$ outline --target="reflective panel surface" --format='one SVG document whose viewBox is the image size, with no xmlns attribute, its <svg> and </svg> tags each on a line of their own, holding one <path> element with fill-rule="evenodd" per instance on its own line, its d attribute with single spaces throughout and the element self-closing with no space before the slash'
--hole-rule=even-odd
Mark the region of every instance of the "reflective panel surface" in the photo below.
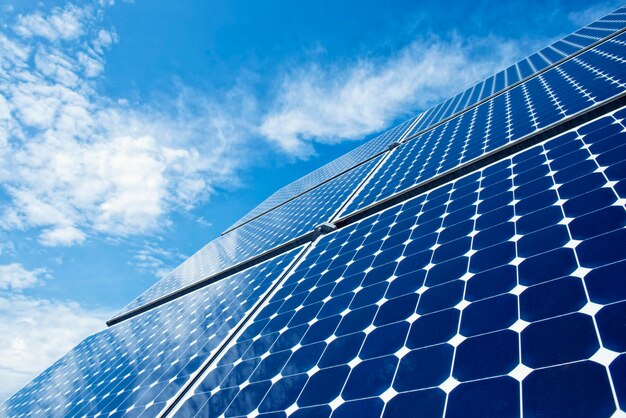
<svg viewBox="0 0 626 418">
<path fill-rule="evenodd" d="M 401 139 L 414 122 L 416 118 L 414 117 L 371 140 L 331 162 L 290 184 L 280 189 L 263 202 L 240 220 L 228 229 L 230 230 L 252 219 L 286 201 L 316 186 L 383 151 L 392 143 Z"/>
<path fill-rule="evenodd" d="M 23 417 L 40 416 L 63 417 L 138 417 L 147 418 L 156 416 L 217 349 L 236 326 L 290 265 L 302 250 L 297 249 L 259 265 L 109 328 L 86 339 L 0 407 L 0 416 Z"/>
<path fill-rule="evenodd" d="M 626 386 L 624 370 L 626 301 L 624 274 L 626 266 L 626 136 L 623 110 L 503 160 L 320 239 L 218 361 L 212 365 L 181 406 L 180 416 L 289 416 L 297 417 L 402 416 L 412 409 L 433 417 L 502 417 L 507 416 L 593 417 L 610 416 L 620 405 L 626 407 L 622 390 L 616 399 L 612 390 Z"/>
</svg>

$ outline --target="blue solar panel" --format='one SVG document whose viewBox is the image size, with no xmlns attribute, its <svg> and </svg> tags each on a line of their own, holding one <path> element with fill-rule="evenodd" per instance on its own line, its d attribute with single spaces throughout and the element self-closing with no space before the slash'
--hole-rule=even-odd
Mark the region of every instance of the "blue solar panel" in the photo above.
<svg viewBox="0 0 626 418">
<path fill-rule="evenodd" d="M 0 416 L 24 417 L 39 416 L 67 417 L 71 416 L 155 417 L 211 356 L 231 333 L 235 327 L 279 278 L 301 252 L 300 248 L 216 283 L 89 337 L 0 407 Z"/>
<path fill-rule="evenodd" d="M 534 74 L 595 43 L 623 29 L 626 25 L 626 9 L 622 8 L 589 25 L 509 67 L 463 91 L 455 96 L 427 110 L 412 131 L 418 132 L 471 106 Z"/>
<path fill-rule="evenodd" d="M 620 34 L 539 74 L 534 73 L 624 28 L 626 10 L 621 9 L 469 89 L 281 190 L 130 304 L 116 318 L 122 322 L 88 338 L 0 407 L 0 416 L 150 417 L 154 416 L 365 417 L 610 417 L 626 411 L 626 107 L 566 131 L 608 108 L 607 101 L 615 110 L 626 84 L 626 34 Z M 323 236 L 308 233 L 323 221 L 337 222 L 338 229 Z M 538 131 L 557 125 L 565 132 L 539 143 Z M 389 144 L 420 130 L 420 126 L 433 127 L 387 153 Z M 432 125 L 499 91 L 494 97 L 437 126 Z M 536 138 L 517 153 L 509 145 L 531 134 Z M 459 167 L 498 150 L 490 161 Z M 393 195 L 396 206 L 371 205 Z M 439 177 L 438 183 L 428 181 L 453 170 L 458 178 Z M 506 91 L 501 91 L 531 74 L 536 75 Z M 315 242 L 302 247 L 303 236 Z M 367 207 L 358 217 L 346 216 Z M 397 194 L 409 190 L 420 195 Z"/>
<path fill-rule="evenodd" d="M 411 140 L 394 150 L 345 211 L 343 216 L 425 181 L 517 140 L 561 121 L 590 107 L 624 93 L 626 84 L 626 61 L 620 57 L 626 56 L 626 34 L 622 34 L 502 94 Z"/>
<path fill-rule="evenodd" d="M 415 121 L 415 117 L 404 122 L 340 157 L 290 184 L 280 189 L 264 201 L 227 230 L 227 232 L 253 219 L 279 205 L 321 184 L 330 179 L 386 150 L 390 144 L 401 139 Z"/>
<path fill-rule="evenodd" d="M 371 171 L 381 157 L 377 157 L 368 162 L 305 194 L 239 228 L 212 241 L 124 308 L 116 317 L 182 288 L 188 286 L 252 257 L 311 231 L 318 225 L 331 219 L 354 190 Z"/>
<path fill-rule="evenodd" d="M 418 416 L 447 417 L 495 417 L 514 416 L 589 417 L 611 416 L 620 403 L 626 410 L 626 332 L 626 289 L 624 278 L 626 267 L 626 137 L 623 110 L 541 144 L 320 238 L 275 292 L 188 393 L 178 412 L 182 416 L 236 416 L 351 417 L 356 416 L 395 417 L 418 411 Z"/>
</svg>

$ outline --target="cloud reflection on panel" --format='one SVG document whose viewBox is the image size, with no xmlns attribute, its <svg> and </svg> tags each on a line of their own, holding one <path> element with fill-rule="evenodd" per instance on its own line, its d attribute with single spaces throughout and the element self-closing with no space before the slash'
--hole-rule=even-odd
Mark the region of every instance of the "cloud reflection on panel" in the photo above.
<svg viewBox="0 0 626 418">
<path fill-rule="evenodd" d="M 89 337 L 4 404 L 5 410 L 0 410 L 0 415 L 21 416 L 43 415 L 56 417 L 89 415 L 95 411 L 103 414 L 117 412 L 129 417 L 139 416 L 150 417 L 155 416 L 210 356 L 259 299 L 294 261 L 303 248 L 298 248 L 148 312 Z"/>
</svg>

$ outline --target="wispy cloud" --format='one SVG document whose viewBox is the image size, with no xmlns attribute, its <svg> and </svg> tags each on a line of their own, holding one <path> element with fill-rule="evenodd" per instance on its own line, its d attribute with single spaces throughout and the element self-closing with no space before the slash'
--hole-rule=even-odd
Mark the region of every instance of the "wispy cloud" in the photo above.
<svg viewBox="0 0 626 418">
<path fill-rule="evenodd" d="M 19 263 L 9 263 L 11 264 L 0 265 L 0 290 L 4 290 L 19 291 L 42 283 L 45 277 L 48 275 L 45 269 L 28 270 Z"/>
<path fill-rule="evenodd" d="M 345 140 L 361 139 L 365 135 L 384 129 L 394 119 L 414 109 L 424 109 L 457 92 L 520 57 L 520 45 L 514 42 L 493 38 L 471 39 L 463 40 L 455 36 L 445 38 L 433 37 L 414 41 L 389 57 L 362 58 L 343 65 L 332 65 L 323 67 L 314 63 L 303 68 L 297 68 L 287 72 L 280 83 L 279 92 L 270 112 L 263 117 L 260 131 L 283 151 L 296 156 L 306 156 L 313 151 L 315 142 L 333 143 Z"/>
<path fill-rule="evenodd" d="M 188 257 L 188 256 L 172 250 L 167 250 L 163 248 L 157 243 L 147 243 L 144 247 L 138 250 L 134 251 L 132 258 L 131 264 L 140 270 L 147 271 L 153 274 L 158 278 L 161 278 Z"/>
<path fill-rule="evenodd" d="M 70 5 L 64 8 L 54 8 L 48 16 L 40 12 L 19 16 L 15 26 L 15 31 L 20 35 L 28 38 L 35 37 L 41 37 L 51 41 L 66 40 L 70 40 L 78 38 L 84 33 L 84 28 L 85 20 L 91 20 L 93 17 L 89 9 L 85 9 Z"/>
</svg>

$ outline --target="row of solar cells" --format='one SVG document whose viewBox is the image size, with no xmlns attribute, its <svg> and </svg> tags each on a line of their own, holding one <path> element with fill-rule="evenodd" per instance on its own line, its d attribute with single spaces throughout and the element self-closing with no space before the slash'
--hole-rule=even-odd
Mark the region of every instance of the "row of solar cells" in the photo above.
<svg viewBox="0 0 626 418">
<path fill-rule="evenodd" d="M 244 416 L 254 412 L 263 417 L 300 417 L 399 416 L 409 408 L 421 410 L 426 417 L 519 416 L 594 417 L 609 416 L 619 407 L 626 411 L 626 281 L 626 134 L 624 109 L 563 135 L 320 238 L 282 282 L 278 281 L 304 249 L 296 249 L 91 336 L 1 406 L 0 415 L 21 416 L 153 417 L 166 410 L 183 390 L 189 389 L 178 416 Z M 191 389 L 189 379 L 207 363 L 208 369 Z M 267 302 L 246 322 L 266 294 Z M 230 336 L 234 337 L 226 348 L 221 345 Z M 218 350 L 224 353 L 211 362 Z"/>
<path fill-rule="evenodd" d="M 272 416 L 398 416 L 408 408 L 435 416 L 610 416 L 618 407 L 626 411 L 626 288 L 623 278 L 626 271 L 626 143 L 623 122 L 626 109 L 572 131 L 321 238 L 282 283 L 278 281 L 304 250 L 298 248 L 150 310 L 88 338 L 1 407 L 0 416 L 154 416 L 165 411 L 205 365 L 209 367 L 179 406 L 181 415 Z M 309 232 L 316 224 L 333 219 L 348 201 L 352 202 L 345 215 L 371 204 L 623 93 L 626 39 L 621 34 L 463 114 L 390 152 L 379 166 L 380 156 L 249 222 L 208 245 L 125 309 L 133 309 Z M 380 151 L 409 127 L 405 126 L 378 140 Z M 352 193 L 372 172 L 379 165 L 368 186 L 352 201 Z M 333 172 L 330 168 L 303 182 L 303 190 Z M 225 347 L 217 362 L 211 359 Z M 347 155 L 346 167 L 356 160 Z"/>
<path fill-rule="evenodd" d="M 465 90 L 451 98 L 426 111 L 415 127 L 414 132 L 419 132 L 493 95 L 546 68 L 619 31 L 623 30 L 626 25 L 626 8 L 621 8 L 530 56 Z"/>
<path fill-rule="evenodd" d="M 620 9 L 612 13 L 515 64 L 426 111 L 413 127 L 408 135 L 412 135 L 470 107 L 481 101 L 502 91 L 508 87 L 585 48 L 623 29 L 626 22 L 626 9 Z M 392 143 L 401 139 L 411 125 L 418 119 L 412 118 L 361 146 L 304 177 L 280 189 L 228 229 L 227 232 L 256 217 L 350 168 L 383 151 Z"/>
<path fill-rule="evenodd" d="M 626 56 L 626 34 L 621 34 L 531 79 L 463 114 L 411 140 L 390 152 L 383 163 L 342 213 L 344 217 L 492 151 L 559 122 L 582 111 L 623 94 L 626 86 L 626 61 L 620 57 Z M 118 316 L 179 289 L 212 275 L 310 231 L 318 224 L 331 220 L 346 200 L 368 175 L 381 157 L 377 157 L 310 191 L 258 217 L 213 241 L 123 309 Z"/>
<path fill-rule="evenodd" d="M 243 224 L 305 192 L 317 186 L 386 150 L 394 142 L 399 141 L 415 121 L 416 118 L 412 118 L 395 127 L 325 165 L 307 175 L 280 189 L 260 204 L 229 228 L 225 233 L 234 229 Z"/>
<path fill-rule="evenodd" d="M 405 143 L 391 152 L 373 176 L 343 213 L 343 217 L 448 171 L 536 132 L 561 122 L 565 119 L 623 94 L 626 90 L 626 61 L 622 57 L 626 56 L 626 34 L 622 34 L 599 45 L 539 75 Z"/>
<path fill-rule="evenodd" d="M 279 245 L 299 237 L 310 232 L 318 225 L 333 218 L 356 188 L 371 171 L 381 157 L 377 157 L 301 196 L 212 241 L 134 300 L 115 316 L 117 317 L 180 289 L 198 282 L 246 260 L 270 250 Z"/>
<path fill-rule="evenodd" d="M 192 389 L 177 412 L 182 416 L 334 417 L 398 417 L 417 410 L 420 417 L 491 417 L 542 416 L 576 418 L 610 417 L 617 410 L 626 411 L 626 230 L 626 138 L 623 111 L 541 144 L 321 238 Z"/>
</svg>

